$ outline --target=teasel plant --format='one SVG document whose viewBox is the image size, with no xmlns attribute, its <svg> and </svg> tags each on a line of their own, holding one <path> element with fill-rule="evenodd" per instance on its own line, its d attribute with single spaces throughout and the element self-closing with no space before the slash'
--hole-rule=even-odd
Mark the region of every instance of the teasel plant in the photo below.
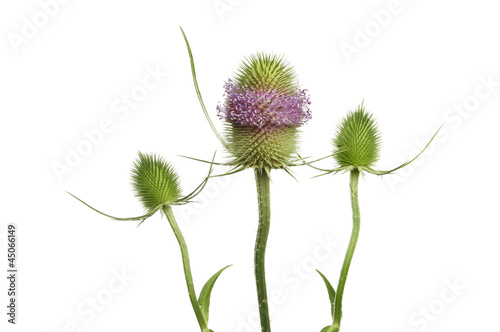
<svg viewBox="0 0 500 332">
<path fill-rule="evenodd" d="M 265 273 L 265 256 L 271 221 L 270 190 L 271 170 L 282 170 L 293 176 L 289 167 L 300 165 L 296 152 L 298 144 L 300 127 L 311 118 L 310 101 L 308 91 L 300 88 L 294 69 L 282 56 L 264 53 L 256 53 L 244 59 L 233 78 L 228 79 L 224 85 L 224 102 L 217 107 L 218 117 L 224 122 L 224 133 L 220 134 L 212 122 L 204 104 L 197 81 L 193 57 L 187 37 L 181 27 L 190 59 L 194 85 L 201 107 L 212 129 L 230 156 L 229 161 L 215 164 L 230 166 L 227 172 L 218 176 L 230 175 L 248 169 L 253 169 L 256 183 L 259 215 L 259 220 L 254 253 L 254 269 L 261 326 L 263 332 L 271 332 Z M 200 161 L 207 162 L 196 158 L 190 158 Z"/>
<path fill-rule="evenodd" d="M 333 323 L 320 331 L 323 332 L 339 332 L 342 316 L 342 301 L 349 270 L 357 243 L 360 230 L 360 212 L 358 196 L 358 186 L 360 175 L 364 176 L 367 173 L 381 176 L 393 173 L 398 170 L 407 166 L 419 157 L 429 146 L 437 135 L 441 128 L 439 128 L 429 142 L 419 154 L 411 160 L 402 164 L 394 169 L 382 171 L 374 169 L 375 162 L 379 161 L 381 140 L 381 134 L 378 128 L 373 114 L 365 110 L 364 101 L 354 110 L 349 112 L 338 126 L 333 142 L 333 151 L 332 156 L 339 167 L 332 169 L 325 169 L 314 166 L 315 161 L 304 163 L 322 172 L 319 176 L 342 172 L 350 174 L 350 193 L 353 221 L 353 227 L 351 236 L 340 274 L 337 289 L 333 287 L 326 276 L 318 270 L 317 271 L 325 283 L 328 293 Z"/>
<path fill-rule="evenodd" d="M 114 220 L 127 221 L 139 221 L 138 227 L 147 219 L 158 212 L 167 219 L 179 244 L 189 298 L 199 326 L 202 332 L 213 332 L 208 326 L 210 299 L 214 284 L 220 275 L 228 266 L 224 267 L 212 276 L 205 284 L 197 299 L 191 270 L 187 245 L 174 215 L 172 207 L 193 202 L 197 195 L 203 190 L 213 171 L 213 167 L 211 165 L 208 174 L 200 184 L 188 195 L 182 196 L 180 178 L 171 163 L 166 161 L 160 156 L 153 154 L 144 154 L 139 152 L 138 157 L 134 163 L 131 171 L 132 185 L 136 196 L 142 204 L 146 213 L 140 216 L 127 218 L 113 217 L 96 209 L 71 193 L 68 193 L 86 206 L 102 215 Z"/>
</svg>

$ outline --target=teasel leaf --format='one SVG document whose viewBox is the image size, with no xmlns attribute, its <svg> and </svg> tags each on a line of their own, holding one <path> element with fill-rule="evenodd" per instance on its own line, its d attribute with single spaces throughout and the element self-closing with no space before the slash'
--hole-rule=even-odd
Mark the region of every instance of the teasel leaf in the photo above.
<svg viewBox="0 0 500 332">
<path fill-rule="evenodd" d="M 318 270 L 316 270 L 318 273 L 322 278 L 326 286 L 328 292 L 329 298 L 331 305 L 331 311 L 332 317 L 333 319 L 335 300 L 335 291 L 333 287 L 325 275 Z"/>
<path fill-rule="evenodd" d="M 202 313 L 206 323 L 208 324 L 209 318 L 209 312 L 211 293 L 216 282 L 218 278 L 224 270 L 225 270 L 232 265 L 228 265 L 220 270 L 216 273 L 207 281 L 199 295 L 198 302 L 202 311 Z"/>
</svg>

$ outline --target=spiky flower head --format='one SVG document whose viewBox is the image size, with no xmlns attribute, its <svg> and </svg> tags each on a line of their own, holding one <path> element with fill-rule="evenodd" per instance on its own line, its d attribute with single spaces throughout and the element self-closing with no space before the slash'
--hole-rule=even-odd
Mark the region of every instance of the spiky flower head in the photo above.
<svg viewBox="0 0 500 332">
<path fill-rule="evenodd" d="M 232 162 L 236 166 L 244 168 L 250 167 L 259 168 L 284 168 L 290 164 L 290 158 L 296 149 L 298 134 L 297 128 L 306 122 L 312 117 L 309 109 L 310 101 L 307 91 L 299 88 L 294 69 L 280 56 L 258 53 L 245 59 L 241 65 L 234 79 L 230 79 L 224 84 L 225 94 L 225 103 L 217 107 L 219 117 L 225 120 L 228 125 L 226 129 L 227 148 L 234 158 Z"/>
<path fill-rule="evenodd" d="M 333 155 L 337 162 L 343 169 L 350 170 L 356 168 L 361 171 L 365 168 L 370 168 L 379 158 L 380 145 L 381 141 L 380 134 L 372 114 L 366 111 L 362 102 L 356 110 L 349 112 L 338 127 L 336 136 L 333 140 L 334 151 Z"/>
<path fill-rule="evenodd" d="M 139 152 L 138 159 L 134 162 L 132 170 L 132 184 L 138 198 L 141 202 L 145 209 L 149 212 L 156 210 L 164 205 L 171 205 L 178 201 L 181 197 L 181 189 L 179 177 L 172 165 L 164 160 L 161 156 L 145 154 Z"/>
</svg>

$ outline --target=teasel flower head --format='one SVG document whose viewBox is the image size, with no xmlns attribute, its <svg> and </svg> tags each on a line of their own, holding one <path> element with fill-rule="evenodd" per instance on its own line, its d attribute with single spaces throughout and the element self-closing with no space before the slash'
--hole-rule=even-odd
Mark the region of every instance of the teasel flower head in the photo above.
<svg viewBox="0 0 500 332">
<path fill-rule="evenodd" d="M 333 154 L 308 163 L 303 159 L 304 164 L 308 165 L 327 174 L 341 172 L 358 171 L 363 175 L 365 171 L 377 175 L 385 175 L 390 174 L 408 165 L 418 158 L 429 146 L 442 128 L 442 126 L 438 129 L 428 143 L 417 156 L 393 169 L 387 170 L 376 170 L 373 168 L 375 164 L 379 159 L 381 147 L 381 135 L 374 117 L 371 113 L 365 110 L 363 101 L 357 108 L 349 112 L 341 121 L 337 128 L 335 136 L 332 141 L 333 145 Z M 312 165 L 314 163 L 332 155 L 338 166 L 333 169 L 326 169 L 317 167 Z"/>
<path fill-rule="evenodd" d="M 114 220 L 133 220 L 142 222 L 157 212 L 163 213 L 163 208 L 169 206 L 186 204 L 192 201 L 204 188 L 214 168 L 211 166 L 207 176 L 190 194 L 183 196 L 180 183 L 180 179 L 172 164 L 156 154 L 144 154 L 139 152 L 137 158 L 133 164 L 131 174 L 133 188 L 137 197 L 145 210 L 145 214 L 137 217 L 125 218 L 114 217 L 104 213 L 94 208 L 77 197 L 71 194 L 69 194 L 93 210 Z"/>
<path fill-rule="evenodd" d="M 334 148 L 333 155 L 340 168 L 347 170 L 358 168 L 361 172 L 364 169 L 370 168 L 379 160 L 381 138 L 379 130 L 372 114 L 368 113 L 365 109 L 363 103 L 357 107 L 358 108 L 348 113 L 338 126 L 336 136 L 333 140 L 333 146 Z"/>
<path fill-rule="evenodd" d="M 225 101 L 217 107 L 219 118 L 225 121 L 226 125 L 225 135 L 226 147 L 232 157 L 230 164 L 240 169 L 250 168 L 267 169 L 285 168 L 291 165 L 291 158 L 297 147 L 299 127 L 311 119 L 310 102 L 307 90 L 299 88 L 294 69 L 282 57 L 263 53 L 258 53 L 245 59 L 241 65 L 235 77 L 226 81 L 224 86 L 225 92 Z"/>
<path fill-rule="evenodd" d="M 333 140 L 333 157 L 338 165 L 336 169 L 323 169 L 311 165 L 315 162 L 326 158 L 319 159 L 305 164 L 322 171 L 323 175 L 340 172 L 350 172 L 350 189 L 353 223 L 352 232 L 336 291 L 324 274 L 317 270 L 326 285 L 330 301 L 333 323 L 320 331 L 323 332 L 336 332 L 340 330 L 342 315 L 342 300 L 349 270 L 358 239 L 360 227 L 360 212 L 358 194 L 359 177 L 366 172 L 381 176 L 392 173 L 410 164 L 422 154 L 432 142 L 442 128 L 439 128 L 429 142 L 416 157 L 391 170 L 381 171 L 372 168 L 379 159 L 381 140 L 381 135 L 373 115 L 365 110 L 363 102 L 356 109 L 347 113 L 338 126 L 336 134 Z"/>
<path fill-rule="evenodd" d="M 134 163 L 132 169 L 132 183 L 136 196 L 140 201 L 147 212 L 157 209 L 159 206 L 176 204 L 181 198 L 181 189 L 179 177 L 171 163 L 165 161 L 161 156 L 144 154 L 139 152 L 138 158 Z"/>
</svg>

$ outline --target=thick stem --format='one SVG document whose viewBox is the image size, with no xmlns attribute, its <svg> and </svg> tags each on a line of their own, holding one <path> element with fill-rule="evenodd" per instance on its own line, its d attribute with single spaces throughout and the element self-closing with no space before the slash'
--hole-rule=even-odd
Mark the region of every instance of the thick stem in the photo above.
<svg viewBox="0 0 500 332">
<path fill-rule="evenodd" d="M 178 241 L 180 247 L 183 263 L 185 278 L 188 290 L 190 300 L 201 330 L 203 332 L 208 332 L 209 330 L 206 323 L 204 318 L 199 304 L 197 299 L 192 276 L 191 271 L 187 246 L 185 242 L 184 238 L 178 226 L 172 210 L 170 206 L 164 206 L 163 211 L 167 218 Z"/>
<path fill-rule="evenodd" d="M 359 235 L 360 225 L 360 214 L 358 196 L 358 188 L 359 176 L 360 174 L 358 170 L 352 170 L 350 173 L 350 184 L 351 200 L 353 219 L 353 229 L 349 245 L 345 257 L 341 272 L 336 294 L 335 303 L 334 320 L 331 331 L 335 332 L 339 332 L 342 315 L 342 300 L 349 269 L 354 253 Z"/>
<path fill-rule="evenodd" d="M 259 213 L 259 223 L 255 247 L 255 272 L 257 289 L 259 310 L 260 314 L 261 328 L 262 332 L 270 332 L 271 330 L 268 306 L 266 282 L 265 277 L 265 254 L 270 225 L 270 181 L 269 174 L 263 169 L 255 169 L 255 176 L 257 189 Z"/>
</svg>

